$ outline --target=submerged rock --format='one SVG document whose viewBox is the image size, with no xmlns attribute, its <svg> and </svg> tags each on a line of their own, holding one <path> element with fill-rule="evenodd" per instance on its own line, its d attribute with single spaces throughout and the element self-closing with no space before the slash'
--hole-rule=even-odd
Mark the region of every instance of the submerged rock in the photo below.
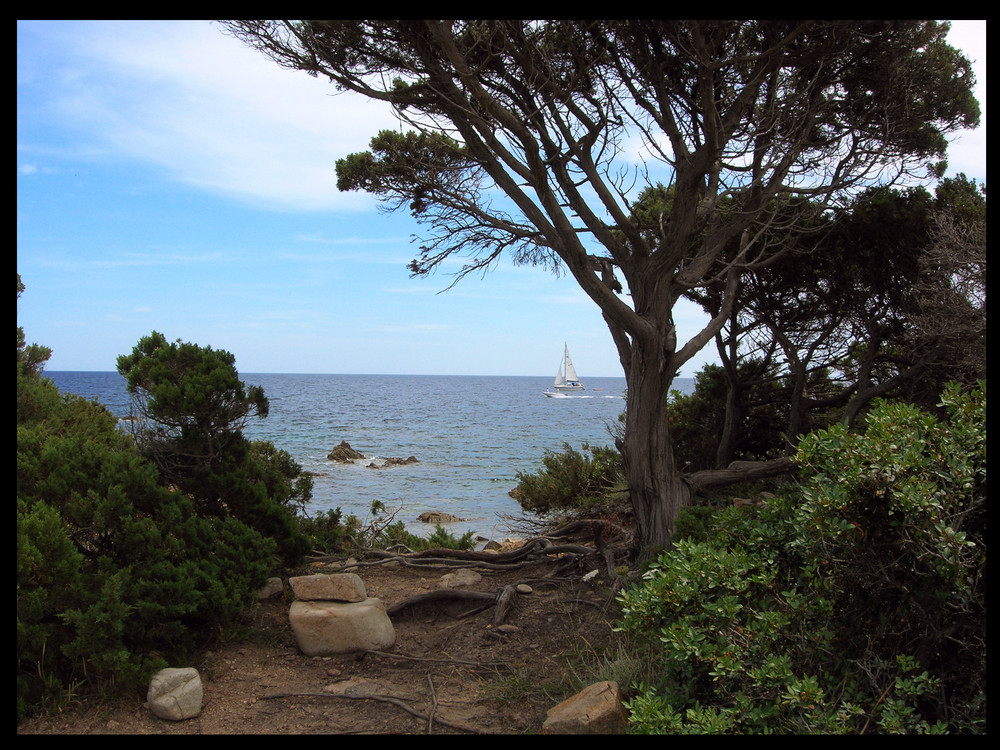
<svg viewBox="0 0 1000 750">
<path fill-rule="evenodd" d="M 417 520 L 424 523 L 431 523 L 436 524 L 457 522 L 466 520 L 456 516 L 442 512 L 429 512 L 431 511 L 422 513 L 418 516 Z"/>
</svg>

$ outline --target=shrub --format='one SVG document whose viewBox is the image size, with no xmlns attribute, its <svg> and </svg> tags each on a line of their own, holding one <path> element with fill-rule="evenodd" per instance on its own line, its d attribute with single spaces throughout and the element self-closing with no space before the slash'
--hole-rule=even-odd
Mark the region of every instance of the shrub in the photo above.
<svg viewBox="0 0 1000 750">
<path fill-rule="evenodd" d="M 51 381 L 29 376 L 18 386 L 32 405 L 30 419 L 21 419 L 20 398 L 17 449 L 17 680 L 18 717 L 63 698 L 68 691 L 86 682 L 91 690 L 110 684 L 137 689 L 164 658 L 181 658 L 249 604 L 271 567 L 274 543 L 236 519 L 199 517 L 190 498 L 161 486 L 157 472 L 116 427 L 116 419 L 100 404 L 71 396 L 60 396 Z"/>
<path fill-rule="evenodd" d="M 350 532 L 349 528 L 343 521 L 343 514 L 339 507 L 334 510 L 321 511 L 310 517 L 303 516 L 299 518 L 299 529 L 309 539 L 312 549 L 322 551 L 327 554 L 335 554 L 348 551 L 351 544 Z"/>
<path fill-rule="evenodd" d="M 623 594 L 622 630 L 659 649 L 660 678 L 630 701 L 631 727 L 635 732 L 822 733 L 985 732 L 985 383 L 981 391 L 966 395 L 951 387 L 941 399 L 949 418 L 942 422 L 906 404 L 876 403 L 861 434 L 839 426 L 806 437 L 796 456 L 809 480 L 760 505 L 718 511 L 705 539 L 682 540 L 653 564 L 640 584 Z"/>
<path fill-rule="evenodd" d="M 622 482 L 622 466 L 620 454 L 607 447 L 595 447 L 584 443 L 582 452 L 575 450 L 568 444 L 564 444 L 562 453 L 546 451 L 542 459 L 543 469 L 536 474 L 517 473 L 518 484 L 512 495 L 525 510 L 541 514 L 583 506 L 592 501 L 600 499 L 602 495 Z"/>
</svg>

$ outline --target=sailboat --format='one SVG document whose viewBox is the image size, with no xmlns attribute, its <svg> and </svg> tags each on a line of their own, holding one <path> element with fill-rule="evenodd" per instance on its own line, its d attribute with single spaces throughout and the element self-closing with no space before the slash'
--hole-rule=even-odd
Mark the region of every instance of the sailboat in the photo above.
<svg viewBox="0 0 1000 750">
<path fill-rule="evenodd" d="M 584 386 L 579 380 L 569 353 L 568 346 L 564 344 L 564 354 L 552 387 L 555 389 L 555 393 L 548 390 L 543 392 L 545 396 L 554 397 L 561 396 L 568 392 L 585 390 Z"/>
</svg>

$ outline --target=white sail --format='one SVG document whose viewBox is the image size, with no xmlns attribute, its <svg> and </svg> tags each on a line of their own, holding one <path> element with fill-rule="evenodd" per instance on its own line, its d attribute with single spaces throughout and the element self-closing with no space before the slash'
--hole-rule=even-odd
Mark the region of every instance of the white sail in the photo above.
<svg viewBox="0 0 1000 750">
<path fill-rule="evenodd" d="M 559 366 L 557 374 L 555 378 L 553 386 L 559 394 L 564 391 L 581 391 L 585 390 L 584 386 L 580 383 L 568 351 L 568 345 L 564 345 L 564 354 Z M 546 391 L 546 395 L 558 395 Z"/>
<path fill-rule="evenodd" d="M 568 350 L 568 344 L 565 347 L 564 359 L 565 367 L 565 380 L 569 382 L 578 382 L 579 379 L 576 372 Z"/>
</svg>

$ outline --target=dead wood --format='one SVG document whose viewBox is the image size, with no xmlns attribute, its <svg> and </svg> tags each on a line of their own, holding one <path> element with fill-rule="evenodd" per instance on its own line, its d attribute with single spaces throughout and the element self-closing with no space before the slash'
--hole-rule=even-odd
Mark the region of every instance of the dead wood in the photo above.
<svg viewBox="0 0 1000 750">
<path fill-rule="evenodd" d="M 511 585 L 506 585 L 497 598 L 497 602 L 492 623 L 494 627 L 502 624 L 516 594 L 515 588 Z"/>
<path fill-rule="evenodd" d="M 491 593 L 458 589 L 438 589 L 433 591 L 427 592 L 402 600 L 387 608 L 387 612 L 390 617 L 394 616 L 413 606 L 431 603 L 445 603 L 474 601 L 483 602 L 495 602 L 499 596 L 495 593 Z"/>
<path fill-rule="evenodd" d="M 341 698 L 352 700 L 372 700 L 393 705 L 421 719 L 429 721 L 430 717 L 426 714 L 411 707 L 405 703 L 404 699 L 395 696 L 374 694 L 368 695 L 352 695 L 340 693 L 331 693 L 308 691 L 306 692 L 284 692 L 265 694 L 261 699 L 274 699 L 294 697 Z M 437 723 L 455 729 L 475 734 L 487 734 L 483 729 L 447 720 L 437 715 L 436 719 Z M 428 727 L 430 731 L 430 722 Z"/>
<path fill-rule="evenodd" d="M 715 469 L 696 472 L 686 477 L 687 482 L 691 488 L 692 494 L 698 494 L 712 488 L 734 484 L 740 482 L 767 478 L 796 473 L 797 467 L 788 456 L 766 461 L 735 461 L 729 464 L 726 469 Z"/>
</svg>

